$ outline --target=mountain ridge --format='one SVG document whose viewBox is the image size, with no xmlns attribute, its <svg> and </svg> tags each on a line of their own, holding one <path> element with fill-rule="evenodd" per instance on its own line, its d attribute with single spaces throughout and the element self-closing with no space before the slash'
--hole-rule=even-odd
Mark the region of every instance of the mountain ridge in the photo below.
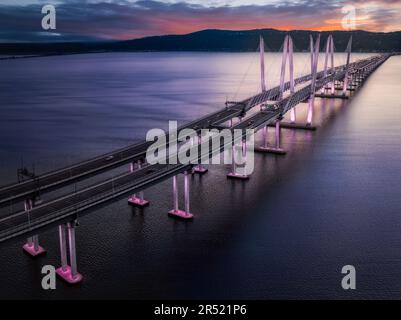
<svg viewBox="0 0 401 320">
<path fill-rule="evenodd" d="M 260 34 L 265 38 L 266 51 L 277 52 L 281 47 L 285 35 L 289 34 L 293 37 L 295 51 L 309 51 L 309 35 L 312 34 L 316 38 L 317 34 L 321 33 L 321 51 L 328 35 L 333 34 L 336 51 L 341 52 L 345 50 L 349 37 L 353 35 L 353 52 L 401 52 L 401 31 L 387 32 L 371 32 L 362 30 L 348 31 L 322 31 L 296 30 L 286 31 L 268 28 L 266 29 L 240 30 L 206 29 L 182 35 L 170 35 L 152 36 L 130 40 L 95 42 L 64 42 L 42 43 L 0 43 L 0 54 L 60 54 L 93 52 L 172 51 L 202 51 L 225 52 L 247 52 L 257 50 Z"/>
</svg>

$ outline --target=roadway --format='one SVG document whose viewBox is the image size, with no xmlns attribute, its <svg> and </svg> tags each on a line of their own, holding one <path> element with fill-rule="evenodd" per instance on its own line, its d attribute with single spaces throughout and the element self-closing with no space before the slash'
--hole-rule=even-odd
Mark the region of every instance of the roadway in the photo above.
<svg viewBox="0 0 401 320">
<path fill-rule="evenodd" d="M 20 201 L 36 197 L 39 195 L 76 182 L 81 180 L 144 158 L 148 147 L 154 142 L 143 142 L 125 147 L 67 167 L 43 174 L 35 178 L 6 186 L 0 188 L 0 208 L 8 206 Z M 271 89 L 228 107 L 219 110 L 178 128 L 178 131 L 186 128 L 190 128 L 197 131 L 217 126 L 236 117 L 244 116 L 248 110 L 255 106 L 270 100 L 274 100 L 278 99 L 280 92 L 280 87 L 275 87 Z M 311 75 L 307 75 L 295 79 L 295 84 L 299 84 L 311 80 Z M 286 82 L 284 87 L 287 91 L 290 87 L 290 82 Z M 318 76 L 323 76 L 323 72 L 319 72 Z"/>
</svg>

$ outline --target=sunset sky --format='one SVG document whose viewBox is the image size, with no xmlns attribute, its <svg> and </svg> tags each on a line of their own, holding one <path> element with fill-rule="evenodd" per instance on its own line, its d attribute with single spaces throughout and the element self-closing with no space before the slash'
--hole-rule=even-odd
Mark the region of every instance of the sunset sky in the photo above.
<svg viewBox="0 0 401 320">
<path fill-rule="evenodd" d="M 324 30 L 343 30 L 341 22 L 344 16 L 341 9 L 349 4 L 356 8 L 356 28 L 371 31 L 380 31 L 385 32 L 401 30 L 401 0 L 376 0 L 372 1 L 358 0 L 354 1 L 338 0 L 330 1 L 318 0 L 310 1 L 300 0 L 294 1 L 280 0 L 0 0 L 0 42 L 68 40 L 129 39 L 153 35 L 176 34 L 183 34 L 205 29 L 219 29 L 240 30 L 270 28 L 285 30 L 297 29 Z M 57 12 L 57 29 L 51 32 L 41 30 L 42 6 L 46 4 L 54 4 Z"/>
</svg>

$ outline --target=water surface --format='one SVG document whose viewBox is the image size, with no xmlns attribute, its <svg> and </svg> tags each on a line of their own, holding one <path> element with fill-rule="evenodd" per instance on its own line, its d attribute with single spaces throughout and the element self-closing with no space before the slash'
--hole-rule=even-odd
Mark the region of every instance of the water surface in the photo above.
<svg viewBox="0 0 401 320">
<path fill-rule="evenodd" d="M 314 119 L 319 128 L 316 132 L 283 130 L 283 145 L 289 152 L 285 157 L 257 154 L 254 175 L 246 182 L 227 180 L 228 167 L 214 166 L 205 177 L 193 176 L 191 180 L 191 209 L 196 217 L 192 222 L 177 221 L 166 217 L 172 205 L 171 180 L 145 191 L 152 205 L 144 211 L 130 209 L 125 198 L 80 218 L 80 226 L 77 230 L 78 268 L 85 278 L 82 285 L 71 288 L 58 280 L 57 290 L 50 292 L 41 289 L 41 267 L 46 264 L 59 265 L 58 234 L 56 229 L 40 235 L 41 244 L 48 250 L 47 256 L 34 260 L 23 254 L 20 241 L 12 241 L 0 246 L 0 298 L 132 298 L 136 299 L 209 298 L 270 298 L 401 298 L 401 202 L 400 198 L 401 118 L 401 56 L 391 58 L 374 73 L 351 101 L 317 99 Z M 258 55 L 250 53 L 126 53 L 122 54 L 95 54 L 0 61 L 0 185 L 15 181 L 17 168 L 23 163 L 39 172 L 63 166 L 143 139 L 148 128 L 166 128 L 168 119 L 184 123 L 223 107 L 225 101 L 245 98 L 259 91 Z M 349 263 L 357 268 L 357 291 L 344 292 L 341 287 L 341 267 Z M 266 58 L 268 87 L 278 84 L 280 54 L 268 54 Z M 309 70 L 307 54 L 296 54 L 296 76 L 304 74 Z M 305 120 L 305 104 L 297 109 L 300 122 Z M 343 64 L 345 55 L 336 55 L 336 64 Z M 354 60 L 368 55 L 354 55 Z"/>
</svg>

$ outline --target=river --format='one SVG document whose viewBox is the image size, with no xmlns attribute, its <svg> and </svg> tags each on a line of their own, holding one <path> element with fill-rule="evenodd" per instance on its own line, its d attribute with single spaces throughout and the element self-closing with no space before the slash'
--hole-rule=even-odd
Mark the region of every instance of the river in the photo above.
<svg viewBox="0 0 401 320">
<path fill-rule="evenodd" d="M 145 196 L 152 204 L 143 211 L 130 208 L 125 198 L 79 218 L 77 237 L 78 268 L 85 278 L 81 285 L 72 288 L 57 280 L 57 290 L 44 291 L 41 287 L 41 267 L 48 264 L 60 266 L 57 228 L 39 235 L 48 255 L 33 260 L 22 252 L 22 241 L 10 241 L 0 246 L 0 298 L 75 299 L 111 298 L 142 299 L 294 299 L 401 298 L 401 146 L 401 56 L 393 56 L 369 77 L 362 88 L 349 101 L 316 99 L 314 121 L 318 128 L 315 132 L 283 129 L 283 146 L 288 152 L 287 156 L 256 155 L 254 173 L 249 181 L 233 181 L 226 178 L 229 168 L 225 166 L 212 166 L 207 175 L 191 177 L 191 210 L 196 217 L 191 222 L 173 220 L 166 215 L 172 206 L 171 180 L 145 191 Z M 223 107 L 226 100 L 238 100 L 252 95 L 260 90 L 257 53 L 104 53 L 0 61 L 0 186 L 15 181 L 17 168 L 22 164 L 38 173 L 64 166 L 144 139 L 150 128 L 166 128 L 170 119 L 184 123 Z M 281 55 L 268 53 L 266 58 L 268 88 L 278 84 Z M 341 286 L 343 265 L 354 265 L 357 273 L 357 290 L 345 292 Z M 296 77 L 310 70 L 308 54 L 296 53 L 295 58 Z M 297 108 L 299 121 L 305 121 L 306 104 Z M 336 64 L 344 64 L 345 54 L 336 54 Z M 354 61 L 370 54 L 353 54 Z"/>
</svg>

